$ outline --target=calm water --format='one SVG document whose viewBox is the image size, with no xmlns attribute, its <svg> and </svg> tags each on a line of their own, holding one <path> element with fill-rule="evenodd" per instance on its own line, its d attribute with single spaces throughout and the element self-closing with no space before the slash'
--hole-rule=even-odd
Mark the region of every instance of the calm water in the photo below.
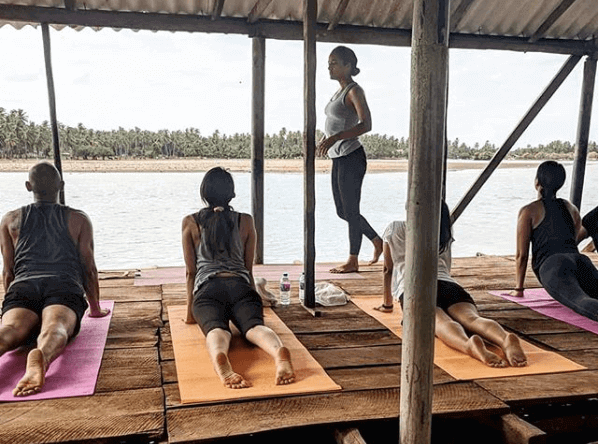
<svg viewBox="0 0 599 444">
<path fill-rule="evenodd" d="M 100 269 L 123 269 L 183 265 L 180 232 L 182 218 L 200 207 L 198 189 L 203 173 L 65 173 L 65 189 L 67 204 L 85 210 L 93 221 L 96 244 L 96 260 Z M 458 220 L 454 228 L 454 256 L 472 256 L 479 252 L 487 254 L 514 254 L 515 248 L 516 216 L 519 208 L 536 197 L 533 184 L 536 168 L 521 169 L 498 169 Z M 265 179 L 265 263 L 289 263 L 303 260 L 303 175 L 289 173 L 267 173 Z M 362 199 L 362 212 L 380 235 L 390 221 L 405 218 L 405 204 L 407 173 L 370 173 L 365 178 Z M 340 261 L 346 259 L 348 251 L 347 225 L 336 216 L 330 186 L 328 174 L 318 174 L 316 178 L 316 258 L 317 262 Z M 26 173 L 0 173 L 0 214 L 32 201 L 25 188 Z M 449 171 L 448 178 L 448 206 L 452 209 L 478 176 L 479 170 Z M 582 206 L 583 214 L 598 204 L 597 162 L 591 162 L 587 166 Z M 234 173 L 237 197 L 231 203 L 237 211 L 250 212 L 250 173 Z M 569 198 L 572 163 L 566 163 L 567 182 L 558 196 Z M 360 260 L 368 260 L 372 254 L 372 244 L 364 238 Z"/>
</svg>

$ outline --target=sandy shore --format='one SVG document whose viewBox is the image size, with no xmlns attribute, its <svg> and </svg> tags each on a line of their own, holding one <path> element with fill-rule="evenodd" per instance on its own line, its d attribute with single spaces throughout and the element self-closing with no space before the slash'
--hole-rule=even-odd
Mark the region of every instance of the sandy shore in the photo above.
<svg viewBox="0 0 599 444">
<path fill-rule="evenodd" d="M 212 159 L 191 158 L 187 159 L 145 159 L 123 160 L 62 160 L 63 172 L 203 172 L 215 166 L 221 166 L 235 172 L 251 172 L 251 161 L 247 159 Z M 280 172 L 301 173 L 303 169 L 303 161 L 299 159 L 265 159 L 265 172 Z M 380 172 L 400 172 L 407 171 L 408 160 L 368 160 L 368 171 L 373 173 Z M 0 172 L 19 172 L 26 171 L 38 161 L 34 159 L 18 160 L 0 160 Z M 448 161 L 449 170 L 477 169 L 481 170 L 489 163 L 485 161 Z M 541 161 L 530 161 L 504 161 L 499 168 L 535 168 Z M 316 172 L 320 173 L 330 171 L 332 162 L 328 159 L 317 159 L 315 163 Z"/>
</svg>

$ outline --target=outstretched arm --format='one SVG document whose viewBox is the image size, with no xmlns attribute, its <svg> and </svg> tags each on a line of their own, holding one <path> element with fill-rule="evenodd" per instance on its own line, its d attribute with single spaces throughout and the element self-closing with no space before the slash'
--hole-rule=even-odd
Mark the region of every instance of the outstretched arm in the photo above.
<svg viewBox="0 0 599 444">
<path fill-rule="evenodd" d="M 0 247 L 3 259 L 3 275 L 2 273 L 4 288 L 8 292 L 8 288 L 14 279 L 14 259 L 15 254 L 13 237 L 11 235 L 11 226 L 13 221 L 16 216 L 16 211 L 11 211 L 5 215 L 0 223 Z"/>
<path fill-rule="evenodd" d="M 105 309 L 101 309 L 99 303 L 99 288 L 98 273 L 94 256 L 94 251 L 93 230 L 91 221 L 87 215 L 82 211 L 72 210 L 70 218 L 70 222 L 78 234 L 76 241 L 84 269 L 84 286 L 90 307 L 89 314 L 90 317 L 102 317 L 109 314 L 111 310 Z"/>
<path fill-rule="evenodd" d="M 383 255 L 384 259 L 383 270 L 383 305 L 376 307 L 377 310 L 385 312 L 391 312 L 393 309 L 392 284 L 393 266 L 394 266 L 390 247 L 388 243 L 384 241 L 383 246 Z"/>
<path fill-rule="evenodd" d="M 243 229 L 245 237 L 244 250 L 244 260 L 246 269 L 249 271 L 251 281 L 251 285 L 255 290 L 255 284 L 253 274 L 253 267 L 255 255 L 256 243 L 256 235 L 257 237 L 254 221 L 251 215 L 245 214 L 243 216 L 243 221 L 244 225 Z"/>
<path fill-rule="evenodd" d="M 531 216 L 529 207 L 524 207 L 519 211 L 517 226 L 516 253 L 516 286 L 510 293 L 511 295 L 521 297 L 524 295 L 524 285 L 528 261 L 529 248 L 532 232 L 532 216 Z"/>
<path fill-rule="evenodd" d="M 196 242 L 199 243 L 200 233 L 196 223 L 192 216 L 187 216 L 183 219 L 182 226 L 182 242 L 183 252 L 186 270 L 187 311 L 186 323 L 191 324 L 195 323 L 192 310 L 193 302 L 193 293 L 195 281 L 196 269 Z"/>
</svg>

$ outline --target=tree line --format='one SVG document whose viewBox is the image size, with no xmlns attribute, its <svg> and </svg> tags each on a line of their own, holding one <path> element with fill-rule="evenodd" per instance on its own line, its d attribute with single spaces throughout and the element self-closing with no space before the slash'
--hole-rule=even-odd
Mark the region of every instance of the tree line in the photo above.
<svg viewBox="0 0 599 444">
<path fill-rule="evenodd" d="M 127 130 L 121 127 L 111 131 L 90 129 L 80 123 L 75 127 L 59 124 L 59 137 L 62 155 L 66 158 L 79 159 L 156 158 L 195 157 L 226 159 L 251 158 L 251 135 L 247 133 L 222 134 L 217 130 L 208 136 L 203 136 L 197 128 L 173 131 L 166 130 L 149 131 L 136 128 Z M 52 133 L 48 121 L 37 124 L 29 120 L 25 112 L 21 109 L 8 111 L 0 107 L 0 158 L 8 159 L 23 158 L 48 158 L 52 156 Z M 361 139 L 370 159 L 407 159 L 409 151 L 409 142 L 408 138 L 366 133 Z M 299 159 L 302 155 L 303 135 L 301 131 L 289 131 L 283 128 L 277 133 L 264 136 L 265 158 Z M 545 145 L 529 146 L 512 150 L 507 158 L 515 159 L 573 159 L 574 143 L 558 140 Z M 481 147 L 478 143 L 470 146 L 456 139 L 448 142 L 448 159 L 489 160 L 499 148 L 487 140 Z M 597 142 L 589 142 L 588 152 L 597 154 Z M 317 130 L 317 141 L 322 137 L 322 132 Z"/>
</svg>

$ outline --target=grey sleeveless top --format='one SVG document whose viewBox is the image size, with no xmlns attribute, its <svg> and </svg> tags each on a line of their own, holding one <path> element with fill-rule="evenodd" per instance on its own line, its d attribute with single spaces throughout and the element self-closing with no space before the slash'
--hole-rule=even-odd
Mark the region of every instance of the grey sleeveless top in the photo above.
<svg viewBox="0 0 599 444">
<path fill-rule="evenodd" d="M 69 232 L 68 224 L 70 208 L 56 203 L 37 202 L 21 208 L 21 223 L 18 241 L 15 250 L 15 264 L 14 268 L 15 276 L 13 283 L 36 278 L 57 278 L 69 280 L 84 289 L 84 268 L 80 258 L 79 252 Z"/>
<path fill-rule="evenodd" d="M 194 287 L 194 293 L 199 289 L 201 285 L 216 274 L 223 272 L 227 272 L 235 274 L 243 278 L 250 284 L 250 273 L 245 266 L 245 261 L 244 246 L 241 239 L 239 227 L 240 213 L 232 212 L 234 223 L 230 247 L 231 249 L 230 254 L 226 251 L 211 252 L 207 246 L 205 237 L 201 235 L 201 240 L 196 252 L 196 273 Z M 198 214 L 193 215 L 201 233 L 201 228 L 199 224 Z"/>
<path fill-rule="evenodd" d="M 327 137 L 349 129 L 355 126 L 360 122 L 357 113 L 352 109 L 345 105 L 345 99 L 350 90 L 355 86 L 357 86 L 357 82 L 351 82 L 340 92 L 334 95 L 325 107 L 326 122 L 325 120 L 325 133 Z M 361 144 L 357 137 L 338 141 L 330 147 L 327 153 L 330 158 L 335 158 L 347 155 L 359 148 Z"/>
</svg>

